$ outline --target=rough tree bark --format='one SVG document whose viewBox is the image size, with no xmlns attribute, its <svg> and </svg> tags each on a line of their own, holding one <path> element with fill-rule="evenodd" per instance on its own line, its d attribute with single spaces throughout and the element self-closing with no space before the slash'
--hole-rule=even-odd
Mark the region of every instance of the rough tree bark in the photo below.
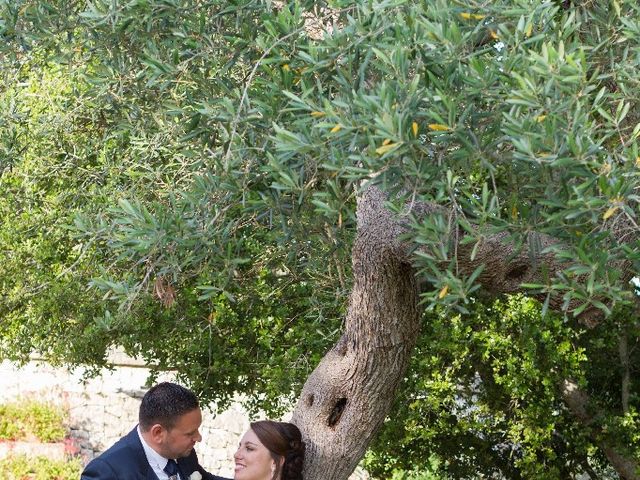
<svg viewBox="0 0 640 480">
<path fill-rule="evenodd" d="M 376 187 L 367 187 L 359 197 L 357 207 L 357 234 L 352 253 L 354 284 L 350 297 L 343 335 L 308 378 L 291 420 L 300 427 L 307 445 L 305 480 L 346 480 L 364 454 L 369 443 L 388 415 L 398 386 L 405 373 L 419 330 L 419 294 L 415 272 L 409 259 L 413 246 L 401 241 L 399 236 L 406 231 L 405 221 L 385 208 L 386 196 Z M 493 295 L 522 291 L 521 283 L 542 283 L 545 275 L 552 278 L 562 267 L 551 253 L 538 254 L 533 267 L 529 250 L 516 251 L 505 234 L 498 234 L 484 239 L 472 261 L 470 256 L 471 246 L 460 244 L 456 236 L 457 267 L 460 276 L 469 275 L 480 265 L 486 265 L 478 280 L 484 292 Z M 412 204 L 412 212 L 419 216 L 444 212 L 438 205 Z M 613 467 L 635 465 L 606 444 Z M 598 310 L 586 310 L 580 315 L 585 324 L 596 323 L 601 314 Z M 555 242 L 551 237 L 538 236 L 539 251 Z M 559 309 L 561 301 L 552 298 L 549 307 Z"/>
<path fill-rule="evenodd" d="M 419 329 L 418 289 L 416 279 L 408 258 L 408 248 L 397 239 L 403 230 L 401 223 L 384 208 L 385 197 L 378 189 L 369 189 L 358 201 L 357 213 L 358 233 L 352 252 L 354 283 L 345 323 L 345 331 L 336 345 L 330 350 L 307 380 L 292 419 L 304 433 L 307 448 L 305 480 L 344 480 L 351 474 L 364 454 L 371 439 L 382 424 L 391 407 L 396 389 L 406 370 Z"/>
</svg>

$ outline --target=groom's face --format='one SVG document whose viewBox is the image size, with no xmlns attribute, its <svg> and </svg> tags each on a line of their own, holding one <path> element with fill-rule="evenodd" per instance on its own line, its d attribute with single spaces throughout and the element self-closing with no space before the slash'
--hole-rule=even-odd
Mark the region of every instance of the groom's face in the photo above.
<svg viewBox="0 0 640 480">
<path fill-rule="evenodd" d="M 202 420 L 201 410 L 197 408 L 179 417 L 173 428 L 164 431 L 163 448 L 164 452 L 160 453 L 167 458 L 179 458 L 188 456 L 196 443 L 202 440 L 199 430 Z"/>
</svg>

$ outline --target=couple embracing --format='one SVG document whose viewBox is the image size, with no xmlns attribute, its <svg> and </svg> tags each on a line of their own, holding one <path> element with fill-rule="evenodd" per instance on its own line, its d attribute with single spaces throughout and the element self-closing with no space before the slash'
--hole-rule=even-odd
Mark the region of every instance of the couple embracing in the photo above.
<svg viewBox="0 0 640 480">
<path fill-rule="evenodd" d="M 205 471 L 199 464 L 194 447 L 202 438 L 199 431 L 202 420 L 202 416 L 197 397 L 189 390 L 175 383 L 163 382 L 152 387 L 143 397 L 139 412 L 139 423 L 132 431 L 87 465 L 81 476 L 81 480 L 228 480 Z M 234 456 L 235 466 L 234 480 L 302 480 L 302 472 L 305 446 L 298 428 L 290 423 L 265 420 L 251 423 L 250 428 L 244 435 Z"/>
</svg>

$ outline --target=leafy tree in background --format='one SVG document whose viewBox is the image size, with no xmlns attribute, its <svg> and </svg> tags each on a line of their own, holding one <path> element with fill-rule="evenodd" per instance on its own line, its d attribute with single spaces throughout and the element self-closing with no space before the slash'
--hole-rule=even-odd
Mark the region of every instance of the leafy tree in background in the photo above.
<svg viewBox="0 0 640 480">
<path fill-rule="evenodd" d="M 590 3 L 523 1 L 471 2 L 291 2 L 166 0 L 31 2 L 0 1 L 0 58 L 4 80 L 0 89 L 1 249 L 0 351 L 3 357 L 24 360 L 34 350 L 59 363 L 100 367 L 110 346 L 119 345 L 162 369 L 173 368 L 200 393 L 223 406 L 236 392 L 249 394 L 249 405 L 277 413 L 299 396 L 294 416 L 310 446 L 305 478 L 344 479 L 352 471 L 376 433 L 380 432 L 366 461 L 372 471 L 388 479 L 394 470 L 436 470 L 452 477 L 569 478 L 580 473 L 596 478 L 638 478 L 640 447 L 638 404 L 639 327 L 631 278 L 638 269 L 638 48 L 640 44 L 640 8 L 630 0 Z M 501 296 L 521 292 L 531 298 Z"/>
</svg>

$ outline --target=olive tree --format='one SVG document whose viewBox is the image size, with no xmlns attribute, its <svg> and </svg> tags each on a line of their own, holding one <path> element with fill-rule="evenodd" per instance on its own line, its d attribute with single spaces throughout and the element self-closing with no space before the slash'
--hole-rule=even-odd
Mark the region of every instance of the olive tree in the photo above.
<svg viewBox="0 0 640 480">
<path fill-rule="evenodd" d="M 381 428 L 375 450 L 383 458 L 398 427 L 417 426 L 396 443 L 414 445 L 405 464 L 424 462 L 435 451 L 450 475 L 473 476 L 452 467 L 481 454 L 464 444 L 440 449 L 432 439 L 447 437 L 441 428 L 419 423 L 415 412 L 452 415 L 470 444 L 489 450 L 487 472 L 519 478 L 545 473 L 563 478 L 607 465 L 622 478 L 638 478 L 638 386 L 631 375 L 638 367 L 638 325 L 632 279 L 639 263 L 637 212 L 640 171 L 637 68 L 640 33 L 640 8 L 630 0 L 593 3 L 511 0 L 486 3 L 434 1 L 303 2 L 167 0 L 1 3 L 4 72 L 2 153 L 3 268 L 2 354 L 19 359 L 36 349 L 61 362 L 100 366 L 107 348 L 115 343 L 161 368 L 174 368 L 200 393 L 223 404 L 236 392 L 250 393 L 250 405 L 278 411 L 299 394 L 292 420 L 302 428 L 308 449 L 305 479 L 347 479 Z M 484 408 L 493 425 L 460 425 L 469 413 Z M 520 293 L 540 303 L 514 306 L 503 296 Z M 437 385 L 422 378 L 457 364 Z M 446 398 L 437 409 L 428 399 Z M 604 372 L 619 371 L 612 383 Z"/>
</svg>

